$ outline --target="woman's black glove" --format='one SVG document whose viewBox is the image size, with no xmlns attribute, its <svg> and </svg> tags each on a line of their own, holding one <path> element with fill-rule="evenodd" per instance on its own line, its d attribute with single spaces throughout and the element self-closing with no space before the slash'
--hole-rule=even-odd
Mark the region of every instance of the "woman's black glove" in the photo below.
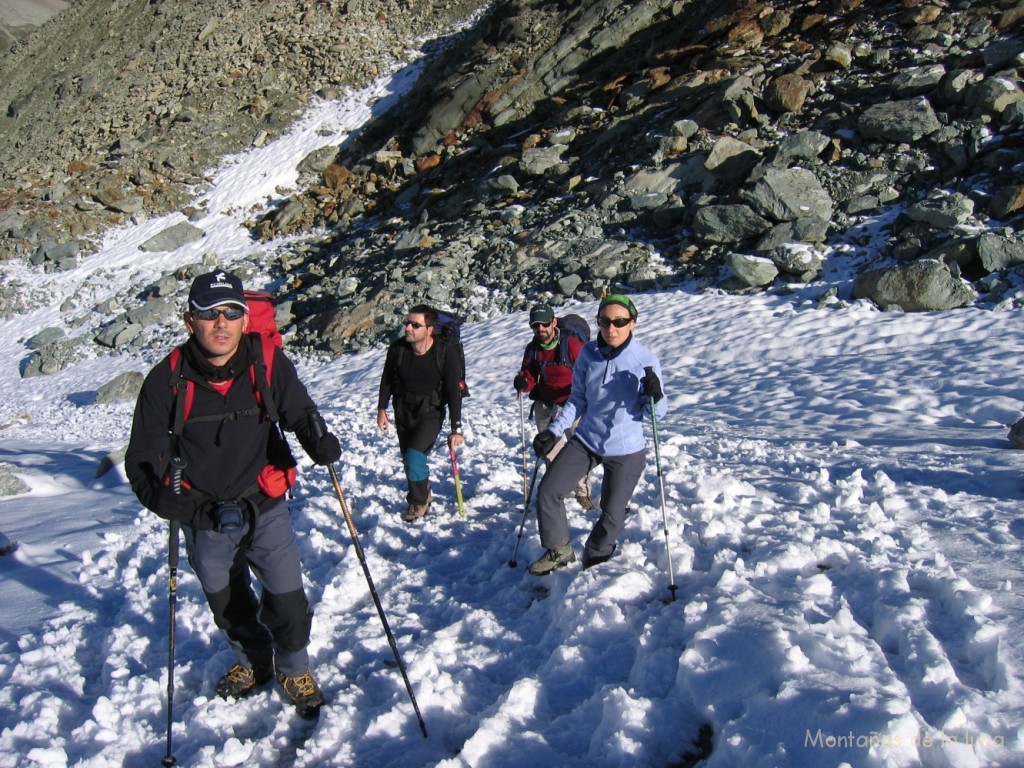
<svg viewBox="0 0 1024 768">
<path fill-rule="evenodd" d="M 663 397 L 663 393 L 661 383 L 653 368 L 648 368 L 644 376 L 641 380 L 641 391 L 647 397 L 653 398 L 654 402 L 660 401 Z"/>
<path fill-rule="evenodd" d="M 533 447 L 538 458 L 544 458 L 550 453 L 557 441 L 557 438 L 551 430 L 545 429 L 537 434 L 533 441 Z"/>
</svg>

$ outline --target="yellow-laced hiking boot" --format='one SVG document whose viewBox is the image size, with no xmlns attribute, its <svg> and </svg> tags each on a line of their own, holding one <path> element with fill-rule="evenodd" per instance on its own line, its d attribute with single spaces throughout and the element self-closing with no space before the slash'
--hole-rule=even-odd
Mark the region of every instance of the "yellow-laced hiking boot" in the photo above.
<svg viewBox="0 0 1024 768">
<path fill-rule="evenodd" d="M 300 716 L 306 719 L 314 719 L 318 717 L 320 709 L 325 702 L 323 695 L 316 681 L 308 670 L 301 675 L 294 677 L 287 677 L 280 673 L 277 674 L 277 679 L 294 704 Z"/>
</svg>

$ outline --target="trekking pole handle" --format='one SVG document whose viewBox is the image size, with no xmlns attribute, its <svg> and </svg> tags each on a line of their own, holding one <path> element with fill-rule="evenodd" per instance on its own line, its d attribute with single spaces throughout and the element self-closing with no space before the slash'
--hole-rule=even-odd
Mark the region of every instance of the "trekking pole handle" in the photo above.
<svg viewBox="0 0 1024 768">
<path fill-rule="evenodd" d="M 173 490 L 176 495 L 181 495 L 182 485 L 182 480 L 183 472 L 186 466 L 186 461 L 180 456 L 176 455 L 171 458 L 171 483 Z"/>
</svg>

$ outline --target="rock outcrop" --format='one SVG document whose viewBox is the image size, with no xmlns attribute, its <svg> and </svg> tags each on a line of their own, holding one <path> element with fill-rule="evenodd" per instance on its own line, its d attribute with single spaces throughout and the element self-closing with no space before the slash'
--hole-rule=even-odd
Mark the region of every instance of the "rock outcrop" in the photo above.
<svg viewBox="0 0 1024 768">
<path fill-rule="evenodd" d="M 1005 301 L 1021 285 L 1024 136 L 1024 14 L 1016 3 L 831 0 L 801 3 L 622 0 L 455 2 L 299 2 L 286 13 L 273 3 L 164 2 L 80 4 L 13 49 L 2 63 L 0 97 L 8 106 L 0 124 L 0 254 L 56 270 L 88 255 L 91 234 L 143 211 L 180 209 L 214 158 L 279 132 L 315 94 L 329 98 L 348 85 L 364 85 L 396 59 L 412 55 L 413 37 L 468 19 L 466 26 L 435 46 L 420 81 L 395 109 L 376 117 L 343 147 L 319 151 L 301 162 L 303 183 L 252 221 L 254 237 L 294 236 L 293 245 L 268 252 L 266 268 L 280 276 L 294 345 L 334 354 L 381 341 L 412 299 L 426 298 L 473 316 L 510 310 L 541 295 L 557 304 L 621 288 L 637 290 L 687 281 L 728 290 L 763 290 L 820 280 L 831 253 L 856 252 L 863 272 L 855 292 L 839 296 L 912 311 Z M 146 344 L 128 319 L 96 336 L 98 344 Z M 62 37 L 89 48 L 99 64 L 60 58 Z M 97 16 L 120 27 L 117 47 L 96 32 Z M 0 311 L 19 311 L 28 300 L 16 291 L 0 296 Z"/>
</svg>

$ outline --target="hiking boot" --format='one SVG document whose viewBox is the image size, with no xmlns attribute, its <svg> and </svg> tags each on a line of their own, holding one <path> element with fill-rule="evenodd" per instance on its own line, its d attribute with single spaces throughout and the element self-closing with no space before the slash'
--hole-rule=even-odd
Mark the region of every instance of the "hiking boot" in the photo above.
<svg viewBox="0 0 1024 768">
<path fill-rule="evenodd" d="M 586 511 L 594 510 L 595 506 L 589 494 L 585 492 L 577 490 L 575 494 L 575 498 L 578 504 Z"/>
<path fill-rule="evenodd" d="M 305 719 L 314 719 L 318 717 L 320 709 L 324 702 L 324 698 L 318 685 L 311 673 L 308 671 L 296 677 L 287 677 L 280 673 L 276 674 L 278 681 L 294 704 L 299 715 Z"/>
<path fill-rule="evenodd" d="M 216 683 L 215 690 L 216 695 L 222 698 L 244 698 L 255 692 L 256 687 L 262 685 L 271 679 L 273 672 L 272 665 L 260 666 L 253 668 L 246 667 L 241 664 L 236 664 Z"/>
<path fill-rule="evenodd" d="M 403 517 L 404 522 L 411 522 L 415 520 L 426 516 L 429 507 L 432 502 L 432 494 L 429 494 L 425 503 L 421 504 L 413 503 L 409 503 L 407 510 Z"/>
<path fill-rule="evenodd" d="M 567 543 L 556 549 L 548 549 L 543 556 L 528 567 L 528 571 L 534 575 L 545 575 L 555 570 L 566 566 L 577 560 L 571 544 Z"/>
<path fill-rule="evenodd" d="M 612 551 L 605 555 L 592 555 L 589 550 L 585 549 L 583 554 L 581 570 L 586 570 L 597 565 L 607 562 L 614 554 L 617 548 L 617 545 L 613 545 Z"/>
</svg>

